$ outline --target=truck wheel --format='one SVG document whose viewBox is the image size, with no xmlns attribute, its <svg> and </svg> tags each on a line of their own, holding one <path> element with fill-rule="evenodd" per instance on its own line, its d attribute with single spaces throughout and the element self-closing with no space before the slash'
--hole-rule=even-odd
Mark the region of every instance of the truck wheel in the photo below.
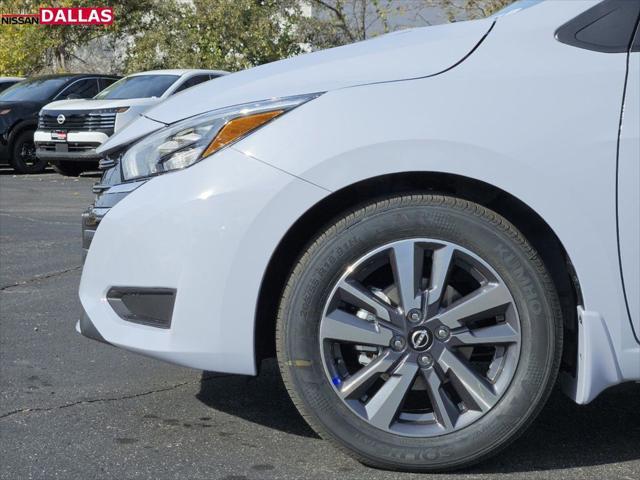
<svg viewBox="0 0 640 480">
<path fill-rule="evenodd" d="M 40 173 L 44 171 L 47 165 L 46 160 L 39 159 L 36 155 L 36 149 L 33 139 L 34 131 L 24 131 L 18 135 L 14 143 L 12 152 L 11 165 L 17 173 L 26 174 Z"/>
<path fill-rule="evenodd" d="M 462 199 L 436 195 L 402 195 L 375 202 L 349 214 L 322 231 L 303 254 L 289 278 L 281 300 L 276 333 L 279 365 L 289 392 L 302 415 L 321 436 L 364 463 L 380 468 L 416 471 L 438 471 L 463 467 L 495 454 L 522 433 L 544 405 L 556 379 L 562 347 L 562 320 L 557 293 L 541 260 L 523 236 L 508 221 L 484 207 Z"/>
</svg>

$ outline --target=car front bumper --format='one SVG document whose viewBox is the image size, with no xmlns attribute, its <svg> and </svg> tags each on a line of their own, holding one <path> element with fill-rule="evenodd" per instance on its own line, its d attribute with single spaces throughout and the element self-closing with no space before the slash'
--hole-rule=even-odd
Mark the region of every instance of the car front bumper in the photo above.
<svg viewBox="0 0 640 480">
<path fill-rule="evenodd" d="M 123 198 L 108 210 L 87 212 L 83 242 L 89 246 L 80 286 L 80 299 L 88 317 L 77 327 L 90 336 L 123 348 L 175 363 L 200 369 L 243 374 L 255 374 L 254 337 L 254 320 L 261 283 L 269 261 L 278 244 L 297 218 L 326 195 L 327 191 L 235 150 L 229 148 L 185 170 L 159 176 L 128 191 L 118 193 L 126 184 L 110 188 L 109 195 L 125 194 Z M 126 320 L 115 311 L 108 297 L 112 288 L 145 289 L 164 289 L 176 292 L 169 328 L 159 328 Z"/>
<path fill-rule="evenodd" d="M 133 191 L 144 184 L 146 180 L 124 183 L 106 187 L 99 185 L 94 186 L 94 193 L 98 193 L 95 203 L 89 206 L 83 213 L 81 218 L 82 226 L 82 238 L 83 260 L 85 259 L 94 236 L 100 222 L 111 208 Z"/>
<path fill-rule="evenodd" d="M 56 145 L 56 150 L 49 149 L 45 149 L 41 147 L 36 147 L 36 156 L 41 159 L 49 161 L 51 163 L 56 164 L 63 161 L 88 162 L 98 162 L 101 157 L 98 153 L 97 155 L 95 148 L 87 148 L 80 151 L 76 150 L 71 150 L 59 147 L 66 147 L 66 145 Z"/>
<path fill-rule="evenodd" d="M 34 141 L 36 148 L 36 155 L 40 158 L 55 164 L 61 161 L 77 161 L 94 162 L 98 161 L 102 156 L 95 152 L 97 148 L 108 139 L 108 135 L 102 132 L 80 131 L 71 131 L 67 132 L 67 141 L 53 140 L 51 131 L 47 130 L 37 130 L 34 134 Z"/>
</svg>

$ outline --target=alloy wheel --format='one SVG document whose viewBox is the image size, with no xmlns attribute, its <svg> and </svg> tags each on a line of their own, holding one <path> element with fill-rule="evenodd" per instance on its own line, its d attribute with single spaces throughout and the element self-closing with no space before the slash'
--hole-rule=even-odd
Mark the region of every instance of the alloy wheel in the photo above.
<svg viewBox="0 0 640 480">
<path fill-rule="evenodd" d="M 36 148 L 34 142 L 24 142 L 21 147 L 20 152 L 21 159 L 22 163 L 26 166 L 32 166 L 37 164 L 39 160 L 36 155 Z"/>
<path fill-rule="evenodd" d="M 504 394 L 512 379 L 519 359 L 521 338 L 519 318 L 512 295 L 502 279 L 488 263 L 472 252 L 456 244 L 438 239 L 414 238 L 390 243 L 366 254 L 349 266 L 333 288 L 326 302 L 320 324 L 319 338 L 324 370 L 338 397 L 358 416 L 372 426 L 399 435 L 415 437 L 430 437 L 450 433 L 469 425 L 492 409 Z"/>
</svg>

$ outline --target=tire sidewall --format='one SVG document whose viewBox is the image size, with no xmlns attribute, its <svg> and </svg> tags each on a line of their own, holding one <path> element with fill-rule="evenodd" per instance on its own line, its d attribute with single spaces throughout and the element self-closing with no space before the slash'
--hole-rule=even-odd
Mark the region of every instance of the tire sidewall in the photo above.
<svg viewBox="0 0 640 480">
<path fill-rule="evenodd" d="M 385 206 L 367 214 L 365 209 L 332 227 L 313 244 L 293 274 L 290 294 L 285 296 L 280 316 L 285 368 L 304 411 L 325 436 L 329 436 L 355 453 L 367 463 L 383 467 L 428 469 L 468 464 L 505 444 L 525 426 L 549 391 L 549 384 L 555 376 L 558 342 L 557 308 L 549 294 L 549 286 L 531 260 L 531 251 L 513 233 L 515 229 L 498 216 L 473 204 L 445 197 L 413 197 L 389 200 Z M 348 265 L 374 249 L 397 240 L 418 237 L 440 239 L 458 244 L 484 259 L 501 277 L 511 292 L 519 315 L 522 340 L 519 360 L 512 381 L 503 396 L 492 410 L 467 427 L 443 436 L 427 438 L 408 438 L 380 430 L 370 425 L 356 415 L 340 400 L 325 374 L 319 347 L 319 321 L 329 293 Z"/>
<path fill-rule="evenodd" d="M 24 163 L 21 152 L 24 144 L 28 142 L 33 143 L 33 131 L 28 130 L 19 133 L 15 140 L 13 147 L 11 165 L 17 172 L 26 174 L 33 173 L 39 173 L 45 170 L 47 162 L 38 158 L 37 162 L 33 165 L 28 165 Z"/>
</svg>

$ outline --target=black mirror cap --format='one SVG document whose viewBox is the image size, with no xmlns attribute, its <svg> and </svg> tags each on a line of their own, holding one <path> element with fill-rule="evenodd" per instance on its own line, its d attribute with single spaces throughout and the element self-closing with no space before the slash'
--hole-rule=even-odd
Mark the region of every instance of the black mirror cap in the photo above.
<svg viewBox="0 0 640 480">
<path fill-rule="evenodd" d="M 632 42 L 640 17 L 640 1 L 626 0 L 604 0 L 561 26 L 556 30 L 555 37 L 560 42 L 583 49 L 605 53 L 625 53 L 632 50 Z"/>
</svg>

